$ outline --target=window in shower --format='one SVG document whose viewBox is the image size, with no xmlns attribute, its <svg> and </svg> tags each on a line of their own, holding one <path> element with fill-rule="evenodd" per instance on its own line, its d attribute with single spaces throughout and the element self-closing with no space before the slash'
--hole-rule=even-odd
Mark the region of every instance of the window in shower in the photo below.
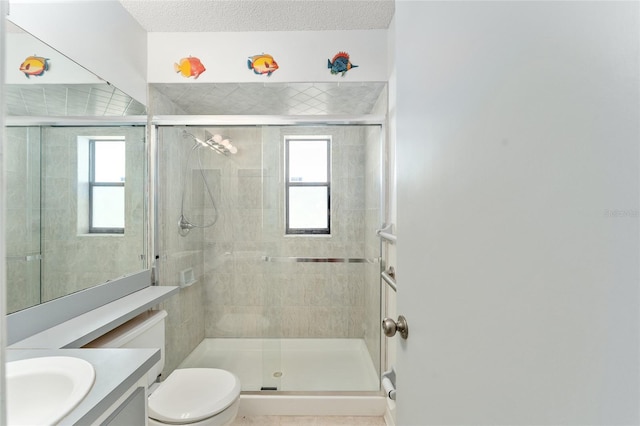
<svg viewBox="0 0 640 426">
<path fill-rule="evenodd" d="M 286 234 L 330 234 L 330 206 L 331 190 L 330 172 L 331 136 L 290 136 L 285 138 L 285 156 Z"/>
<path fill-rule="evenodd" d="M 90 139 L 89 145 L 89 233 L 110 233 L 115 234 L 124 233 L 125 221 L 125 141 L 121 139 L 100 140 Z"/>
</svg>

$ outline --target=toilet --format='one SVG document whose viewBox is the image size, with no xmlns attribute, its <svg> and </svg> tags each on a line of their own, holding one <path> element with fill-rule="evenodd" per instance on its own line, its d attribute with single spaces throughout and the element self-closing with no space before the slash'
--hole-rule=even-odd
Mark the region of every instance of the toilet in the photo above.
<svg viewBox="0 0 640 426">
<path fill-rule="evenodd" d="M 165 325 L 166 311 L 148 311 L 142 314 L 86 345 L 87 348 L 159 348 L 161 352 L 161 359 L 147 374 L 147 386 L 150 393 L 148 400 L 148 424 L 154 426 L 169 425 L 224 426 L 231 424 L 237 415 L 240 402 L 240 381 L 236 375 L 225 370 L 210 368 L 193 368 L 175 369 L 163 382 L 155 383 L 164 366 L 165 334 Z"/>
</svg>

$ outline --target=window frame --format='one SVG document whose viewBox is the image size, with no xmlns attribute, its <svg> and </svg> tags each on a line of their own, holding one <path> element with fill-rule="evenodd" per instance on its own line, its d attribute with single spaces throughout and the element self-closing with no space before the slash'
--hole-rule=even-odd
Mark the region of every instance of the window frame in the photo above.
<svg viewBox="0 0 640 426">
<path fill-rule="evenodd" d="M 331 235 L 331 149 L 332 141 L 331 136 L 312 136 L 290 135 L 284 137 L 285 165 L 285 235 Z M 326 187 L 327 191 L 327 228 L 291 228 L 289 219 L 290 215 L 290 203 L 289 196 L 291 187 Z M 291 141 L 299 142 L 308 141 L 325 141 L 327 149 L 327 177 L 326 182 L 295 182 L 290 180 L 290 161 L 289 150 Z"/>
<path fill-rule="evenodd" d="M 91 138 L 89 141 L 89 179 L 88 183 L 89 191 L 89 226 L 88 230 L 89 234 L 124 234 L 125 230 L 125 227 L 96 227 L 93 225 L 94 187 L 125 187 L 126 177 L 126 166 L 125 169 L 125 181 L 119 182 L 95 182 L 95 175 L 96 162 L 95 151 L 95 146 L 96 142 L 121 142 L 125 144 L 125 167 L 126 165 L 126 141 L 118 138 L 106 139 Z M 123 214 L 126 220 L 126 210 Z"/>
</svg>

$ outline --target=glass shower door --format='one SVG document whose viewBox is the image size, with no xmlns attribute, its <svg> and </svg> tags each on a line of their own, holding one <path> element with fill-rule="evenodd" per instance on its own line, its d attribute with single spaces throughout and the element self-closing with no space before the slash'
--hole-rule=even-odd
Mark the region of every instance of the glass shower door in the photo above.
<svg viewBox="0 0 640 426">
<path fill-rule="evenodd" d="M 274 324 L 263 344 L 263 381 L 267 389 L 277 385 L 277 390 L 298 392 L 375 391 L 379 389 L 380 359 L 380 243 L 375 231 L 381 227 L 382 141 L 381 126 L 335 125 L 295 126 L 264 126 L 262 130 L 262 239 L 260 247 L 263 254 L 262 268 L 256 270 L 264 297 L 262 311 L 269 323 Z M 325 227 L 312 225 L 306 230 L 305 220 L 291 224 L 288 208 L 294 209 L 288 190 L 301 194 L 304 188 L 321 189 L 326 195 L 294 200 L 305 208 L 302 214 L 308 219 L 307 207 L 318 206 L 317 213 L 331 216 L 328 221 L 316 220 L 312 224 L 321 223 Z M 302 148 L 307 142 L 314 157 L 296 169 L 290 160 L 301 155 Z M 290 151 L 288 141 L 296 141 L 296 154 Z M 317 174 L 309 172 L 315 165 Z"/>
<path fill-rule="evenodd" d="M 375 231 L 381 227 L 382 134 L 380 125 L 322 125 L 159 126 L 159 181 L 160 281 L 174 286 L 182 270 L 192 267 L 199 283 L 181 290 L 179 306 L 189 310 L 174 310 L 170 315 L 192 325 L 194 340 L 200 335 L 204 339 L 191 346 L 183 343 L 192 336 L 172 336 L 172 327 L 168 327 L 168 353 L 183 361 L 181 367 L 213 367 L 233 371 L 240 379 L 243 391 L 326 392 L 365 392 L 378 390 L 380 381 L 380 243 Z M 285 161 L 286 140 L 291 137 L 300 140 L 330 140 L 330 162 L 325 163 L 331 187 L 330 200 L 330 222 L 330 233 L 287 233 Z M 216 134 L 228 139 L 238 151 L 226 153 L 208 149 Z M 183 230 L 184 217 L 193 225 Z"/>
</svg>

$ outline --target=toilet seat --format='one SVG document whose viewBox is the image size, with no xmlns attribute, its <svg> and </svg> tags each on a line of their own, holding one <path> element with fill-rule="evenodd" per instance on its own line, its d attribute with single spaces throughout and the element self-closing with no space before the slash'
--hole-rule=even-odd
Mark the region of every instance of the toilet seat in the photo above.
<svg viewBox="0 0 640 426">
<path fill-rule="evenodd" d="M 230 406 L 239 398 L 241 387 L 238 377 L 232 373 L 224 370 L 207 368 L 188 368 L 174 370 L 148 398 L 148 413 L 149 417 L 163 423 L 180 424 L 196 422 L 216 415 L 223 411 Z"/>
</svg>

